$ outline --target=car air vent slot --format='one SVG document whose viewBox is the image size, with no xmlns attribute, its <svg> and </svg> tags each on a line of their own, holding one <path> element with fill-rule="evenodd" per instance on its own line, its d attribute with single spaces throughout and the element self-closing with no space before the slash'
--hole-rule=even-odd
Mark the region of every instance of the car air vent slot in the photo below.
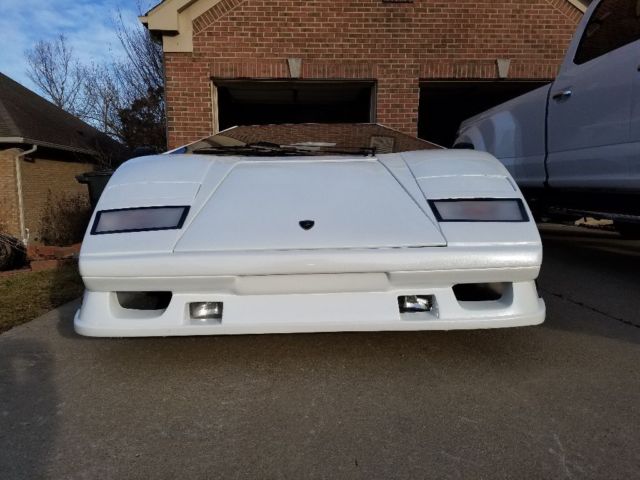
<svg viewBox="0 0 640 480">
<path fill-rule="evenodd" d="M 158 292 L 116 292 L 117 299 L 121 307 L 125 309 L 136 310 L 150 311 L 165 310 L 170 304 L 172 297 L 172 292 L 156 291 Z"/>
<path fill-rule="evenodd" d="M 501 299 L 507 290 L 509 283 L 470 283 L 468 284 L 458 284 L 453 286 L 453 291 L 457 300 L 462 301 L 476 302 L 485 301 L 496 301 Z"/>
</svg>

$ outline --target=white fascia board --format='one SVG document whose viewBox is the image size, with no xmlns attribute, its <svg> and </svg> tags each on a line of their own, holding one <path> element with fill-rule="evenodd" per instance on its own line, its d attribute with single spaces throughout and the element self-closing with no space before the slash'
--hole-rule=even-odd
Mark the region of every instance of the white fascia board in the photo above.
<svg viewBox="0 0 640 480">
<path fill-rule="evenodd" d="M 49 148 L 94 156 L 98 153 L 93 150 L 86 149 L 78 147 L 67 146 L 53 143 L 35 140 L 22 137 L 0 137 L 0 144 L 22 144 L 37 145 L 42 147 Z"/>
<path fill-rule="evenodd" d="M 160 34 L 163 38 L 163 52 L 193 52 L 193 21 L 198 17 L 220 2 L 222 0 L 167 0 L 157 6 L 139 19 L 150 31 Z"/>
<path fill-rule="evenodd" d="M 585 4 L 578 0 L 567 0 L 567 1 L 583 13 L 587 10 L 587 6 Z"/>
</svg>

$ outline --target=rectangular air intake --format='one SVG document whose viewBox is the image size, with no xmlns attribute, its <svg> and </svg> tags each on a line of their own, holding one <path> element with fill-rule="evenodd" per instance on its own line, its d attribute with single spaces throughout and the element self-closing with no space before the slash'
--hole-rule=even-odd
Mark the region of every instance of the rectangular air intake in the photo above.
<svg viewBox="0 0 640 480">
<path fill-rule="evenodd" d="M 132 310 L 152 311 L 165 310 L 170 304 L 172 297 L 172 292 L 161 292 L 116 292 L 118 302 L 122 308 Z"/>
<path fill-rule="evenodd" d="M 505 293 L 509 285 L 508 283 L 470 283 L 468 284 L 458 284 L 453 286 L 453 291 L 457 300 L 461 302 L 463 301 L 468 302 L 496 301 L 501 299 Z"/>
</svg>

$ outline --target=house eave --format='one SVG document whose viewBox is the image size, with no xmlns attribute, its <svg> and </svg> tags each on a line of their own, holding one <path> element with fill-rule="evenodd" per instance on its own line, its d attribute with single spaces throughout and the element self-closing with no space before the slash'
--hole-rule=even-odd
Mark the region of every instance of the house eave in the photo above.
<svg viewBox="0 0 640 480">
<path fill-rule="evenodd" d="M 223 0 L 166 0 L 157 5 L 144 15 L 139 17 L 139 21 L 153 34 L 162 37 L 164 52 L 193 52 L 193 21 Z"/>
<path fill-rule="evenodd" d="M 93 150 L 70 146 L 41 141 L 22 137 L 0 137 L 0 144 L 13 144 L 36 145 L 40 147 L 47 148 L 75 153 L 92 156 L 98 155 L 98 152 Z"/>
<path fill-rule="evenodd" d="M 587 6 L 578 0 L 567 0 L 568 2 L 583 13 L 585 13 L 587 9 Z"/>
</svg>

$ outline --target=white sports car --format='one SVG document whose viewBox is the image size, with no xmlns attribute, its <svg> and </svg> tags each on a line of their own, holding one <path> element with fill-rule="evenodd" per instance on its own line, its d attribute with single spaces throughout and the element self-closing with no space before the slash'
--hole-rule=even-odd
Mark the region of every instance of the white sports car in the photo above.
<svg viewBox="0 0 640 480">
<path fill-rule="evenodd" d="M 456 150 L 411 151 L 376 155 L 370 148 L 344 148 L 311 142 L 285 146 L 269 143 L 244 143 L 219 135 L 167 154 L 126 161 L 113 175 L 96 208 L 81 250 L 80 269 L 87 290 L 75 320 L 75 330 L 82 335 L 112 337 L 281 333 L 297 332 L 442 330 L 511 327 L 539 324 L 545 319 L 545 306 L 534 285 L 543 259 L 539 233 L 521 193 L 503 165 L 488 153 Z"/>
</svg>

